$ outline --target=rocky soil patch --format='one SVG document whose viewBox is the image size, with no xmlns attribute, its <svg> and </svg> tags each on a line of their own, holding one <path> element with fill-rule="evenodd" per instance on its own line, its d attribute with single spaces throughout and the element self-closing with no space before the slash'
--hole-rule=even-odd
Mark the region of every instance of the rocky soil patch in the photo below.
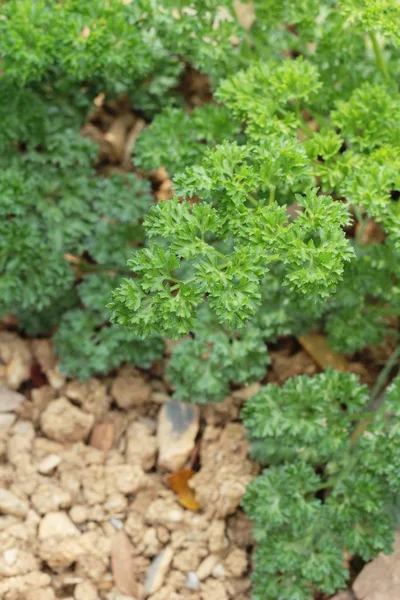
<svg viewBox="0 0 400 600">
<path fill-rule="evenodd" d="M 226 400 L 223 406 L 202 409 L 172 402 L 167 385 L 160 376 L 152 378 L 131 367 L 122 368 L 114 378 L 92 379 L 86 382 L 69 381 L 60 373 L 50 342 L 46 340 L 25 341 L 8 332 L 0 332 L 0 453 L 0 598 L 7 600 L 101 599 L 114 600 L 142 599 L 157 600 L 249 600 L 249 573 L 250 525 L 238 505 L 247 483 L 257 471 L 256 465 L 248 460 L 244 428 L 236 421 L 239 407 L 248 390 Z M 197 510 L 186 509 L 179 496 L 168 486 L 168 475 L 194 463 L 196 472 L 189 482 L 194 491 Z"/>
<path fill-rule="evenodd" d="M 163 377 L 162 364 L 156 365 L 152 373 L 143 373 L 131 367 L 123 367 L 115 376 L 83 382 L 67 380 L 60 372 L 49 340 L 23 340 L 13 333 L 0 331 L 0 599 L 12 600 L 250 600 L 251 526 L 240 508 L 240 501 L 248 482 L 258 473 L 258 466 L 249 459 L 245 432 L 239 421 L 240 406 L 259 390 L 260 383 L 237 390 L 222 403 L 199 408 L 172 401 L 168 384 Z M 354 583 L 353 590 L 338 594 L 334 600 L 393 600 L 400 596 L 398 577 L 399 547 L 391 557 L 380 557 L 365 567 Z M 316 368 L 304 352 L 300 352 L 282 369 L 282 354 L 272 364 L 272 377 L 285 380 L 293 369 L 314 372 Z"/>
</svg>

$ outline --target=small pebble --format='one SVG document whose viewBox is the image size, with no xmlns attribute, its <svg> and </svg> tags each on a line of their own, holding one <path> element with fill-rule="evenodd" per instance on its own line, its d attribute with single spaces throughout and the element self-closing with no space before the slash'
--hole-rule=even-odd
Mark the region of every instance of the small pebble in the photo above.
<svg viewBox="0 0 400 600">
<path fill-rule="evenodd" d="M 145 596 L 149 596 L 159 590 L 162 586 L 166 575 L 173 557 L 173 551 L 171 547 L 167 547 L 154 558 L 148 570 L 145 585 Z"/>
<path fill-rule="evenodd" d="M 185 587 L 193 591 L 198 591 L 200 588 L 200 582 L 198 577 L 196 573 L 192 571 L 187 573 L 187 578 L 185 583 Z"/>
<path fill-rule="evenodd" d="M 121 530 L 123 526 L 123 522 L 119 519 L 111 516 L 110 521 L 115 528 L 117 530 Z"/>
<path fill-rule="evenodd" d="M 225 571 L 224 566 L 220 563 L 218 563 L 214 568 L 212 571 L 212 576 L 217 579 L 223 578 L 225 575 Z"/>
<path fill-rule="evenodd" d="M 50 454 L 43 458 L 40 462 L 37 468 L 38 472 L 45 475 L 49 474 L 60 464 L 61 460 L 59 456 L 54 454 Z"/>
<path fill-rule="evenodd" d="M 199 566 L 196 572 L 198 579 L 202 581 L 208 578 L 211 574 L 214 568 L 218 562 L 218 557 L 211 554 L 205 558 Z"/>
</svg>

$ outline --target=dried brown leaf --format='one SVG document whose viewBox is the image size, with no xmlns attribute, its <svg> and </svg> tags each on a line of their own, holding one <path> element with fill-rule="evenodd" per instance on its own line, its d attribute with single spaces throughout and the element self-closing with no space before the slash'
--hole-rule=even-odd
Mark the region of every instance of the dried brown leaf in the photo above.
<svg viewBox="0 0 400 600">
<path fill-rule="evenodd" d="M 331 367 L 341 371 L 349 371 L 349 363 L 343 355 L 337 353 L 330 348 L 329 347 L 326 338 L 322 334 L 314 333 L 310 333 L 301 337 L 297 338 L 302 346 L 318 366 L 324 369 L 328 367 Z"/>
<path fill-rule="evenodd" d="M 121 593 L 135 597 L 138 592 L 138 583 L 136 579 L 136 571 L 133 553 L 133 547 L 127 535 L 124 530 L 120 530 L 114 537 L 112 541 L 111 554 L 111 568 L 115 583 Z"/>
<path fill-rule="evenodd" d="M 200 506 L 197 501 L 195 495 L 194 490 L 189 486 L 188 482 L 195 473 L 192 469 L 182 469 L 172 474 L 166 479 L 169 486 L 178 496 L 179 501 L 182 506 L 190 510 L 196 511 L 200 509 Z"/>
</svg>

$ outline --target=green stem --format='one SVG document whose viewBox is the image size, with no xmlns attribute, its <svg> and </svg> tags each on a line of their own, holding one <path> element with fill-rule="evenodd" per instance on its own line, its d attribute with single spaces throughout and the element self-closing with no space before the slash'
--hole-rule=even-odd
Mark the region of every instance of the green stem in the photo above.
<svg viewBox="0 0 400 600">
<path fill-rule="evenodd" d="M 383 56 L 382 49 L 377 39 L 376 34 L 373 30 L 369 35 L 371 40 L 376 60 L 377 64 L 379 70 L 386 82 L 390 82 L 390 76 L 387 64 Z"/>
<path fill-rule="evenodd" d="M 247 198 L 247 199 L 253 206 L 257 207 L 259 206 L 259 202 L 256 200 L 250 197 Z"/>
<path fill-rule="evenodd" d="M 276 190 L 275 186 L 271 186 L 269 196 L 269 205 L 271 205 L 275 200 L 275 194 Z"/>
<path fill-rule="evenodd" d="M 356 236 L 356 243 L 361 245 L 361 241 L 367 224 L 367 219 L 365 218 L 364 217 L 360 208 L 358 205 L 354 204 L 353 207 L 355 215 L 360 226 L 359 227 Z"/>
<path fill-rule="evenodd" d="M 216 254 L 220 257 L 224 259 L 226 259 L 226 255 L 221 252 L 218 250 L 213 246 L 213 249 Z"/>
<path fill-rule="evenodd" d="M 379 374 L 371 393 L 371 403 L 373 403 L 379 395 L 382 389 L 386 383 L 390 373 L 397 361 L 400 357 L 400 343 L 392 353 Z"/>
<path fill-rule="evenodd" d="M 375 402 L 385 384 L 392 369 L 400 357 L 400 343 L 392 353 L 379 375 L 371 392 L 370 400 L 368 408 L 374 409 L 373 411 L 367 412 L 365 417 L 357 425 L 350 437 L 350 442 L 353 447 L 365 431 L 371 421 L 382 408 L 384 404 L 385 397 L 383 394 L 382 396 L 377 404 Z M 337 476 L 329 479 L 318 487 L 318 489 L 325 489 L 334 487 L 350 473 L 353 467 L 355 456 L 353 453 L 347 465 Z"/>
</svg>

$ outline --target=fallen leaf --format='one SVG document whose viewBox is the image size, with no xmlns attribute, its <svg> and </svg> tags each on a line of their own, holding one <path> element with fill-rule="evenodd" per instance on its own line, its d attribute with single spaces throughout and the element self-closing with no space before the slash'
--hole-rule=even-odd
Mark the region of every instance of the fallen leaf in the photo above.
<svg viewBox="0 0 400 600">
<path fill-rule="evenodd" d="M 299 337 L 298 340 L 301 345 L 312 358 L 317 365 L 324 369 L 328 367 L 331 367 L 341 371 L 349 371 L 349 363 L 345 357 L 329 348 L 325 336 L 317 333 L 310 333 L 306 335 Z"/>
<path fill-rule="evenodd" d="M 190 510 L 196 511 L 200 509 L 200 506 L 196 500 L 194 490 L 188 486 L 188 482 L 195 472 L 191 469 L 182 469 L 170 475 L 167 479 L 167 483 L 169 486 L 178 496 L 179 503 L 184 507 Z"/>
<path fill-rule="evenodd" d="M 136 597 L 138 591 L 138 584 L 136 579 L 135 564 L 133 554 L 133 547 L 127 535 L 124 530 L 120 530 L 112 539 L 111 554 L 111 568 L 115 583 L 121 593 Z"/>
</svg>

